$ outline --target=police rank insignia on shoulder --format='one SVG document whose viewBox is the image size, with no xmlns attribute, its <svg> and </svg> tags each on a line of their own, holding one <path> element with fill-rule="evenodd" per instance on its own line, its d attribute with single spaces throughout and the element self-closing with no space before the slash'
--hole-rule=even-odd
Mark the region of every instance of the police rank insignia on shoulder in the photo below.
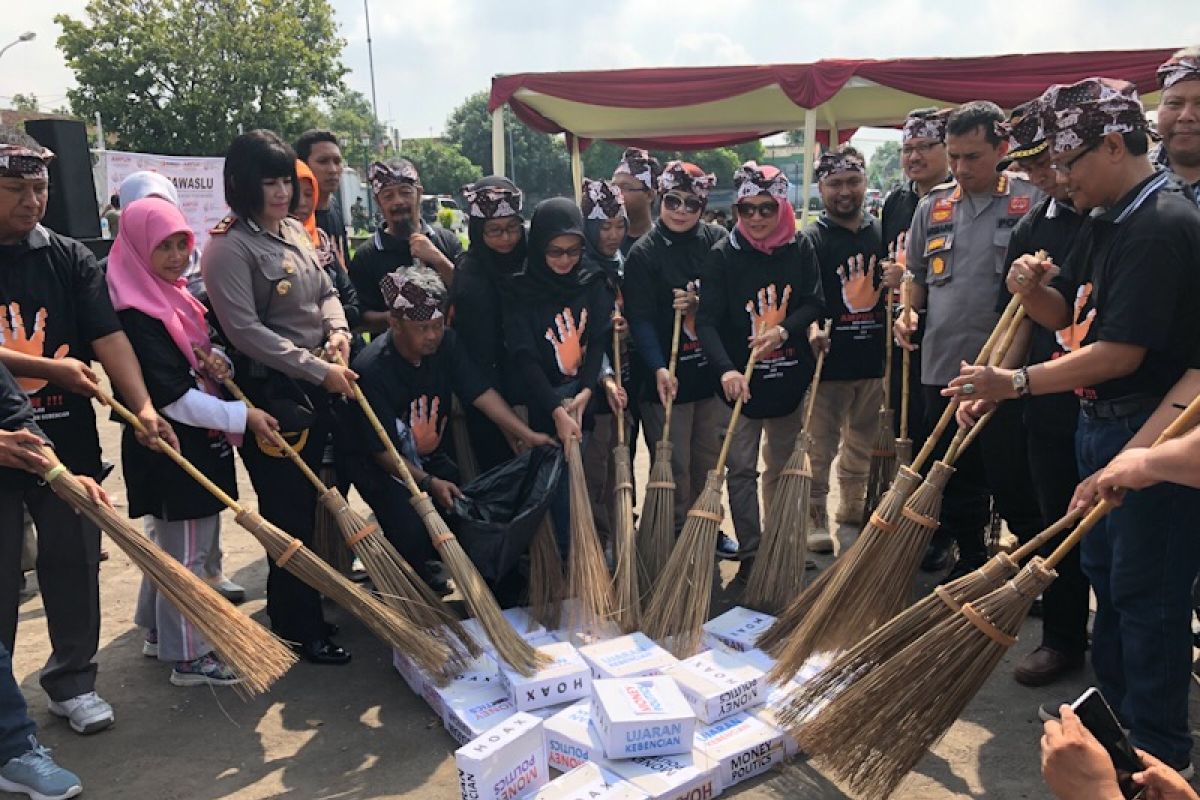
<svg viewBox="0 0 1200 800">
<path fill-rule="evenodd" d="M 227 215 L 209 230 L 210 235 L 219 235 L 227 233 L 237 221 L 237 217 L 233 215 Z"/>
</svg>

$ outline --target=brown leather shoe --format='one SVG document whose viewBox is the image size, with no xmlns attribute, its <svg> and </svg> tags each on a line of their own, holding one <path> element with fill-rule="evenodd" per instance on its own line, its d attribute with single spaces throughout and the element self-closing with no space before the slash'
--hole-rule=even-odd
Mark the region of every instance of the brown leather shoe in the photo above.
<svg viewBox="0 0 1200 800">
<path fill-rule="evenodd" d="M 1047 686 L 1066 674 L 1082 667 L 1084 662 L 1083 654 L 1068 655 L 1041 645 L 1022 659 L 1014 669 L 1013 676 L 1018 683 L 1031 687 Z"/>
</svg>

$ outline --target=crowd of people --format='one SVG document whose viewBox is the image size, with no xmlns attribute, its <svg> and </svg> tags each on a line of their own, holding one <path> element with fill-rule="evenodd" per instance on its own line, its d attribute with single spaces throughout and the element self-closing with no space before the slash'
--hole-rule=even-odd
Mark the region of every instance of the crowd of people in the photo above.
<svg viewBox="0 0 1200 800">
<path fill-rule="evenodd" d="M 821 154 L 815 171 L 824 211 L 799 231 L 784 172 L 750 161 L 733 173 L 735 220 L 727 230 L 705 207 L 718 178 L 683 160 L 661 164 L 644 150 L 628 148 L 608 179 L 584 179 L 581 203 L 553 197 L 529 209 L 513 181 L 493 175 L 463 188 L 470 243 L 420 218 L 421 174 L 405 159 L 370 165 L 367 182 L 385 223 L 353 251 L 335 194 L 343 167 L 339 141 L 330 131 L 308 131 L 292 146 L 268 130 L 240 134 L 225 153 L 224 188 L 229 210 L 200 254 L 168 180 L 137 173 L 122 186 L 113 249 L 103 265 L 82 244 L 43 227 L 52 153 L 19 131 L 0 129 L 0 300 L 5 304 L 0 383 L 0 788 L 68 798 L 80 784 L 39 745 L 12 673 L 25 510 L 38 530 L 37 572 L 53 649 L 39 679 L 53 713 L 83 735 L 110 727 L 115 713 L 97 692 L 100 531 L 37 479 L 44 465 L 29 444 L 46 442 L 77 476 L 103 479 L 93 400 L 101 390 L 95 360 L 146 431 L 125 428 L 120 452 L 132 519 L 192 572 L 238 591 L 220 572 L 221 505 L 158 450 L 172 446 L 235 497 L 234 451 L 241 455 L 265 519 L 312 545 L 318 493 L 273 442 L 279 432 L 310 466 L 359 491 L 388 539 L 436 591 L 451 591 L 394 464 L 352 398 L 359 385 L 421 488 L 444 510 L 462 493 L 464 451 L 482 472 L 529 448 L 582 440 L 598 532 L 610 540 L 611 451 L 618 414 L 652 452 L 670 402 L 676 529 L 701 491 L 739 399 L 727 463 L 732 530 L 722 531 L 714 557 L 733 558 L 748 575 L 780 472 L 803 428 L 801 409 L 820 353 L 827 355 L 810 427 L 813 484 L 808 547 L 833 552 L 837 527 L 861 523 L 881 406 L 901 404 L 900 370 L 883 386 L 888 340 L 910 352 L 909 432 L 917 447 L 950 402 L 966 428 L 995 412 L 947 485 L 939 530 L 922 566 L 951 580 L 984 564 L 993 508 L 1021 540 L 1098 495 L 1119 501 L 1042 598 L 1043 642 L 1016 666 L 1016 680 L 1041 687 L 1082 666 L 1089 644 L 1099 685 L 1151 765 L 1190 775 L 1191 600 L 1200 546 L 1190 527 L 1200 501 L 1195 434 L 1168 447 L 1145 449 L 1200 389 L 1200 263 L 1200 50 L 1190 49 L 1164 63 L 1156 133 L 1130 83 L 1100 77 L 1052 88 L 1007 115 L 988 101 L 911 112 L 902 128 L 902 164 L 908 183 L 888 197 L 880 220 L 865 211 L 866 165 L 849 145 Z M 137 604 L 145 654 L 168 664 L 175 685 L 229 685 L 239 680 L 192 626 L 146 583 Z M 269 560 L 266 609 L 272 629 L 312 664 L 349 663 L 315 589 Z M 1005 361 L 992 367 L 970 364 L 1014 295 L 1028 314 Z M 1067 760 L 1077 719 L 1054 703 L 1041 708 L 1047 723 L 1047 779 Z M 549 508 L 560 550 L 569 548 L 570 503 L 564 482 Z M 518 573 L 493 586 L 507 603 L 522 599 Z M 234 376 L 255 407 L 227 397 L 222 382 Z M 827 510 L 834 456 L 841 503 Z M 1098 608 L 1089 639 L 1089 590 Z"/>
</svg>

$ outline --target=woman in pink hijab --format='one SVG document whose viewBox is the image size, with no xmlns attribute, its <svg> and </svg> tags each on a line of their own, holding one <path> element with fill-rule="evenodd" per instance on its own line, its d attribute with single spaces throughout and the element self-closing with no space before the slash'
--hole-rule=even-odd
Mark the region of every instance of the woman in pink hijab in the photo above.
<svg viewBox="0 0 1200 800">
<path fill-rule="evenodd" d="M 195 239 L 180 211 L 171 203 L 156 196 L 135 201 L 123 210 L 122 225 L 109 256 L 107 278 L 111 299 L 140 363 L 152 401 L 159 412 L 173 421 L 182 454 L 230 495 L 237 496 L 231 440 L 249 430 L 264 436 L 278 424 L 261 410 L 249 410 L 240 402 L 223 400 L 219 393 L 220 380 L 229 374 L 224 357 L 210 342 L 204 306 L 187 292 L 184 277 Z M 203 577 L 204 564 L 219 534 L 221 504 L 163 454 L 138 446 L 130 428 L 124 429 L 122 460 L 131 518 L 144 517 L 148 535 L 196 575 Z M 142 653 L 174 664 L 170 679 L 175 686 L 230 685 L 240 680 L 171 604 L 159 597 L 149 582 L 143 580 L 135 621 L 148 630 Z M 197 347 L 207 355 L 198 359 Z"/>
</svg>

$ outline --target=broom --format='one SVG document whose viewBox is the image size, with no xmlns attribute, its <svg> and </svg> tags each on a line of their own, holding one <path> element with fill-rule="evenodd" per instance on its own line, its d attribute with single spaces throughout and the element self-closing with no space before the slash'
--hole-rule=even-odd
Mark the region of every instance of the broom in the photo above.
<svg viewBox="0 0 1200 800">
<path fill-rule="evenodd" d="M 351 571 L 353 564 L 352 556 L 338 527 L 337 521 L 324 504 L 319 504 L 315 510 L 313 544 L 312 549 L 333 568 L 344 575 Z M 333 465 L 323 461 L 318 474 L 322 484 L 328 486 L 335 485 L 337 477 Z"/>
<path fill-rule="evenodd" d="M 901 355 L 901 386 L 899 436 L 894 443 L 897 465 L 909 465 L 912 460 L 912 442 L 908 433 L 910 396 L 910 363 L 911 353 L 905 348 Z M 913 279 L 911 273 L 906 273 L 901 287 L 902 303 L 906 318 L 911 313 L 910 294 L 910 285 Z"/>
<path fill-rule="evenodd" d="M 85 488 L 48 447 L 38 447 L 36 452 L 52 465 L 42 477 L 58 497 L 94 523 L 112 539 L 152 583 L 163 599 L 171 603 L 191 625 L 197 629 L 218 655 L 242 680 L 235 687 L 251 696 L 262 693 L 287 672 L 298 658 L 281 640 L 240 612 L 209 585 L 160 548 L 108 505 L 94 503 Z"/>
<path fill-rule="evenodd" d="M 478 619 L 500 658 L 522 675 L 530 676 L 547 660 L 518 634 L 502 613 L 497 602 L 478 571 L 434 506 L 430 496 L 421 490 L 404 460 L 400 455 L 359 386 L 355 382 L 354 389 L 356 399 L 386 450 L 412 495 L 411 502 L 421 517 L 434 546 L 451 572 L 471 614 Z"/>
<path fill-rule="evenodd" d="M 456 657 L 446 665 L 451 672 L 465 665 L 469 658 L 477 658 L 483 651 L 427 584 L 386 538 L 377 523 L 370 523 L 350 507 L 337 487 L 329 488 L 278 431 L 272 431 L 271 441 L 294 463 L 316 490 L 321 505 L 333 519 L 344 540 L 343 549 L 349 548 L 362 562 L 373 582 L 377 592 L 385 602 L 443 643 Z M 226 379 L 223 384 L 231 394 L 250 408 L 254 406 L 232 379 Z"/>
<path fill-rule="evenodd" d="M 963 604 L 955 614 L 929 630 L 865 677 L 836 697 L 801 729 L 789 728 L 809 754 L 819 754 L 834 774 L 868 797 L 886 798 L 933 744 L 940 739 L 978 691 L 1013 642 L 1034 600 L 1055 579 L 1054 567 L 1112 507 L 1106 500 L 1095 506 L 1047 559 L 1036 558 L 1011 580 L 977 600 Z M 1183 434 L 1200 420 L 1199 396 L 1160 435 L 1154 445 Z M 930 685 L 931 675 L 952 676 L 957 680 Z"/>
<path fill-rule="evenodd" d="M 885 287 L 886 301 L 885 357 L 882 400 L 879 412 L 879 421 L 875 443 L 872 450 L 865 498 L 860 526 L 865 526 L 869 520 L 870 514 L 893 477 L 897 461 L 897 453 L 894 434 L 894 413 L 891 406 L 890 395 L 893 355 L 892 337 L 891 330 L 893 326 L 893 307 L 890 295 L 891 291 Z"/>
<path fill-rule="evenodd" d="M 715 566 L 714 552 L 718 533 L 723 518 L 722 489 L 725 478 L 725 467 L 734 431 L 745 400 L 740 397 L 735 403 L 716 464 L 708 474 L 705 486 L 689 511 L 681 534 L 654 585 L 643 618 L 644 631 L 649 637 L 665 645 L 679 658 L 691 656 L 697 651 L 702 632 L 702 625 L 708 619 Z M 755 351 L 751 351 L 744 373 L 745 380 L 750 381 L 756 359 Z"/>
<path fill-rule="evenodd" d="M 648 591 L 657 576 L 661 575 L 670 557 L 675 538 L 675 498 L 676 486 L 671 462 L 673 449 L 669 436 L 674 397 L 668 396 L 664 406 L 664 421 L 662 439 L 657 443 L 654 460 L 649 474 L 637 536 L 639 560 L 642 571 L 641 586 Z M 676 308 L 673 324 L 672 344 L 668 371 L 673 384 L 677 364 L 683 312 Z"/>
<path fill-rule="evenodd" d="M 550 518 L 547 513 L 530 545 L 530 574 L 529 601 L 531 617 L 549 630 L 555 630 L 561 625 L 561 603 L 563 596 L 563 564 Z"/>
<path fill-rule="evenodd" d="M 622 408 L 616 413 L 617 443 L 612 452 L 614 468 L 614 498 L 615 522 L 614 526 L 615 564 L 612 586 L 612 594 L 615 605 L 615 621 L 624 633 L 631 633 L 639 628 L 641 615 L 636 532 L 633 511 L 634 494 L 632 470 L 629 448 L 625 438 L 625 412 Z M 620 336 L 614 326 L 613 337 L 613 355 L 617 388 L 622 388 L 622 366 Z"/>
<path fill-rule="evenodd" d="M 569 550 L 567 557 L 567 595 L 577 601 L 572 604 L 569 623 L 574 630 L 598 631 L 602 623 L 613 617 L 616 611 L 612 583 L 594 524 L 579 441 L 573 437 L 565 445 L 570 497 Z"/>
<path fill-rule="evenodd" d="M 801 429 L 791 455 L 780 472 L 758 555 L 754 561 L 742 601 L 748 607 L 772 614 L 778 614 L 801 593 L 804 588 L 808 515 L 812 477 L 808 454 L 810 424 L 826 355 L 823 350 L 818 356 Z M 831 320 L 825 325 L 824 334 L 828 337 L 832 324 Z"/>
<path fill-rule="evenodd" d="M 256 513 L 244 507 L 222 490 L 179 453 L 148 432 L 134 414 L 110 396 L 101 392 L 96 396 L 150 441 L 159 442 L 159 449 L 202 486 L 235 513 L 235 521 L 258 540 L 276 564 L 353 614 L 388 645 L 407 654 L 430 674 L 438 675 L 451 655 L 448 649 L 419 630 L 406 618 L 338 573 L 298 539 L 291 536 Z"/>
</svg>

